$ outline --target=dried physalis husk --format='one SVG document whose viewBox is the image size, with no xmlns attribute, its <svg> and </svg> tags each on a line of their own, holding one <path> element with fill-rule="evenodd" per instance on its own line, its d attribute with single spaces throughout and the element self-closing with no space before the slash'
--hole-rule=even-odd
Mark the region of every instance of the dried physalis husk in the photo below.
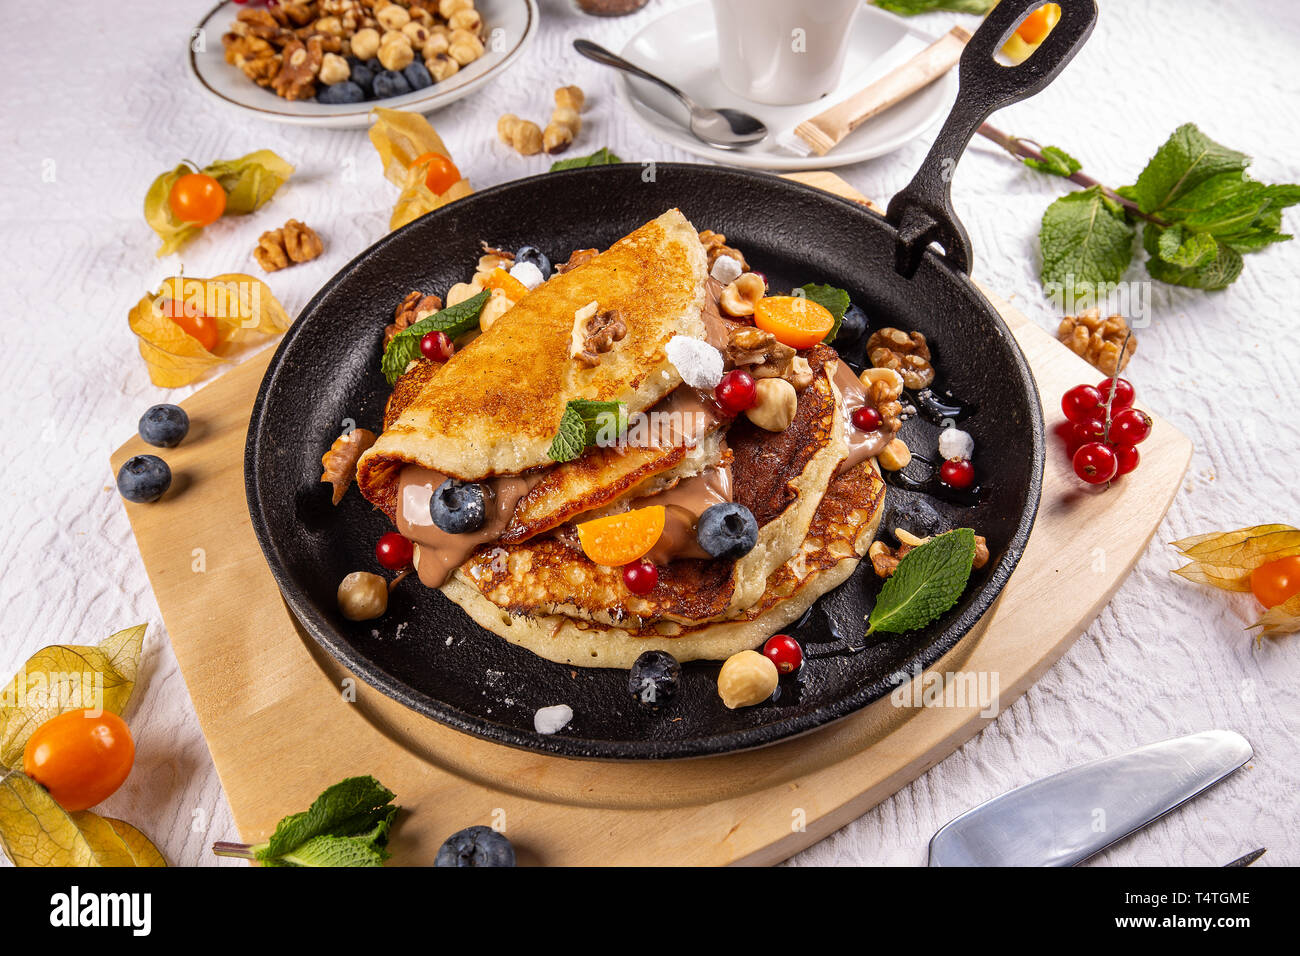
<svg viewBox="0 0 1300 956">
<path fill-rule="evenodd" d="M 1300 632 L 1300 595 L 1296 595 L 1282 604 L 1266 610 L 1260 619 L 1251 629 L 1258 629 L 1257 639 L 1266 636 L 1273 636 Z"/>
<path fill-rule="evenodd" d="M 1250 592 L 1250 573 L 1263 564 L 1286 557 L 1300 554 L 1300 530 L 1285 524 L 1267 524 L 1228 532 L 1203 534 L 1172 542 L 1173 546 L 1192 559 L 1191 563 L 1172 572 L 1190 580 L 1228 591 Z"/>
<path fill-rule="evenodd" d="M 395 229 L 451 201 L 468 195 L 473 191 L 467 179 L 462 178 L 441 194 L 434 193 L 426 184 L 426 167 L 415 161 L 430 152 L 451 159 L 450 152 L 426 118 L 415 113 L 377 107 L 372 110 L 375 120 L 369 131 L 370 140 L 380 155 L 385 178 L 403 188 L 390 219 L 390 229 Z"/>
<path fill-rule="evenodd" d="M 1235 592 L 1250 592 L 1252 571 L 1267 563 L 1300 554 L 1300 530 L 1285 524 L 1267 524 L 1228 532 L 1197 535 L 1172 543 L 1186 556 L 1193 559 L 1191 563 L 1172 572 L 1192 581 Z M 1267 610 L 1251 629 L 1258 629 L 1257 638 L 1300 631 L 1300 594 L 1281 604 Z"/>
<path fill-rule="evenodd" d="M 128 317 L 130 327 L 139 339 L 139 350 L 149 369 L 151 381 L 160 387 L 174 387 L 189 384 L 214 367 L 229 360 L 240 345 L 263 336 L 279 334 L 287 329 L 292 320 L 264 282 L 246 274 L 224 274 L 208 279 L 177 276 L 164 281 L 157 292 L 143 297 L 131 310 Z M 181 315 L 204 316 L 216 326 L 217 342 L 210 350 L 172 318 L 178 311 Z"/>
<path fill-rule="evenodd" d="M 355 477 L 357 464 L 361 455 L 376 442 L 377 436 L 368 429 L 355 428 L 338 437 L 321 459 L 323 470 L 321 481 L 330 483 L 333 487 L 332 504 L 338 505 Z"/>
</svg>

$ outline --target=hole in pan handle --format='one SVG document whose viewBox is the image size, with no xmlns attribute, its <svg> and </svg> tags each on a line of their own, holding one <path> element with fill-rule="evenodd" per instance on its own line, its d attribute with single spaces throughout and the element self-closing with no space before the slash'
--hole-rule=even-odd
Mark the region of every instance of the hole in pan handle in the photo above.
<svg viewBox="0 0 1300 956">
<path fill-rule="evenodd" d="M 914 274 L 927 247 L 934 241 L 944 250 L 944 258 L 951 268 L 970 274 L 972 253 L 968 234 L 956 216 L 951 199 L 951 181 L 958 160 L 981 124 L 995 111 L 1039 92 L 1058 75 L 1090 35 L 1098 15 L 1095 0 L 1055 0 L 1062 10 L 1061 19 L 1029 58 L 1016 66 L 1004 66 L 994 58 L 1021 20 L 1046 0 L 1002 0 L 992 10 L 965 47 L 959 63 L 959 92 L 953 107 L 926 158 L 910 183 L 890 200 L 885 218 L 898 230 L 895 270 L 909 278 Z"/>
</svg>

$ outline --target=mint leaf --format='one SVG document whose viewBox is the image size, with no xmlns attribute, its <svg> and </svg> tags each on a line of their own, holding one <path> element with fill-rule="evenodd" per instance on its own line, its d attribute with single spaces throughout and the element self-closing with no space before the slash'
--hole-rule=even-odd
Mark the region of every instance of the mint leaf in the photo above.
<svg viewBox="0 0 1300 956">
<path fill-rule="evenodd" d="M 1161 247 L 1172 245 L 1172 240 L 1167 242 L 1164 237 L 1169 231 L 1148 222 L 1143 231 L 1143 246 L 1148 253 L 1147 270 L 1153 278 L 1166 283 L 1210 291 L 1225 288 L 1239 277 L 1243 267 L 1243 261 L 1240 253 L 1226 244 L 1210 238 L 1215 244 L 1215 255 L 1211 258 L 1204 258 L 1194 265 L 1185 266 L 1169 261 L 1161 255 Z M 1178 249 L 1182 249 L 1184 244 L 1180 242 Z M 1170 227 L 1181 231 L 1182 227 Z"/>
<path fill-rule="evenodd" d="M 279 865 L 305 867 L 378 867 L 383 865 L 385 855 L 366 843 L 353 838 L 322 835 L 313 838 L 276 860 Z"/>
<path fill-rule="evenodd" d="M 387 828 L 397 807 L 389 806 L 395 795 L 371 776 L 346 778 L 321 793 L 308 810 L 282 818 L 267 843 L 254 850 L 256 858 L 264 861 L 286 856 L 313 838 L 325 835 L 350 837 L 369 832 L 386 839 Z"/>
<path fill-rule="evenodd" d="M 870 615 L 868 632 L 902 633 L 922 627 L 948 610 L 957 602 L 965 588 L 973 565 L 976 547 L 975 535 L 972 529 L 960 528 L 940 535 L 907 553 L 900 562 L 892 576 L 888 578 Z"/>
<path fill-rule="evenodd" d="M 624 161 L 607 148 L 602 148 L 587 156 L 571 158 L 554 162 L 550 168 L 551 172 L 595 166 L 619 164 Z"/>
<path fill-rule="evenodd" d="M 1081 170 L 1081 163 L 1063 150 L 1054 146 L 1046 146 L 1041 149 L 1043 160 L 1039 160 L 1032 157 L 1024 157 L 1022 160 L 1025 165 L 1041 172 L 1066 178 Z"/>
<path fill-rule="evenodd" d="M 1131 262 L 1135 231 L 1116 204 L 1105 196 L 1098 185 L 1062 196 L 1049 205 L 1043 216 L 1040 232 L 1040 245 L 1043 261 L 1040 279 L 1046 284 L 1056 284 L 1066 290 L 1095 288 L 1100 284 L 1118 282 Z"/>
<path fill-rule="evenodd" d="M 907 16 L 936 11 L 946 11 L 982 15 L 987 13 L 998 0 L 873 0 L 876 6 L 894 13 Z"/>
<path fill-rule="evenodd" d="M 567 403 L 557 432 L 548 451 L 549 458 L 557 462 L 566 462 L 577 458 L 589 447 L 595 444 L 602 429 L 613 435 L 621 434 L 626 427 L 627 419 L 625 403 L 616 401 L 572 400 Z"/>
<path fill-rule="evenodd" d="M 478 325 L 479 317 L 490 296 L 490 290 L 485 290 L 472 297 L 442 310 L 411 325 L 394 336 L 385 350 L 380 366 L 389 385 L 393 385 L 403 373 L 409 363 L 420 356 L 419 344 L 422 337 L 432 331 L 444 331 L 452 341 L 473 330 Z"/>
<path fill-rule="evenodd" d="M 1159 257 L 1166 262 L 1182 268 L 1195 268 L 1212 262 L 1217 256 L 1218 244 L 1211 234 L 1204 232 L 1195 232 L 1179 224 L 1162 231 L 1158 236 L 1157 247 Z"/>
<path fill-rule="evenodd" d="M 1120 192 L 1136 203 L 1145 214 L 1158 215 L 1204 182 L 1225 173 L 1239 173 L 1250 164 L 1250 158 L 1245 154 L 1225 147 L 1206 136 L 1192 123 L 1179 127 L 1157 151 L 1132 186 Z"/>
<path fill-rule="evenodd" d="M 795 289 L 793 294 L 802 296 L 825 307 L 832 315 L 834 320 L 832 328 L 822 341 L 830 343 L 838 333 L 844 315 L 850 304 L 850 298 L 846 290 L 823 284 L 807 283 Z"/>
</svg>

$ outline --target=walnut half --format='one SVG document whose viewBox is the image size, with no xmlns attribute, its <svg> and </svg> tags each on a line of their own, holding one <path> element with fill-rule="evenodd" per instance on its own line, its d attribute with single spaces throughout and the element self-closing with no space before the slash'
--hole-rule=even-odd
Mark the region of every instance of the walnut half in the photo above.
<svg viewBox="0 0 1300 956">
<path fill-rule="evenodd" d="M 915 390 L 929 386 L 935 380 L 935 371 L 931 363 L 931 354 L 925 336 L 916 330 L 909 334 L 897 328 L 886 327 L 872 334 L 866 345 L 866 353 L 871 364 L 878 368 L 890 368 L 900 373 L 906 386 Z"/>
<path fill-rule="evenodd" d="M 395 310 L 394 322 L 385 327 L 384 345 L 386 348 L 392 338 L 405 328 L 442 309 L 442 299 L 435 295 L 426 295 L 417 289 L 408 294 Z"/>
<path fill-rule="evenodd" d="M 1137 347 L 1136 335 L 1132 334 L 1124 317 L 1116 314 L 1102 320 L 1098 309 L 1094 308 L 1085 311 L 1076 316 L 1067 316 L 1062 319 L 1058 331 L 1058 338 L 1073 351 L 1106 375 L 1113 375 L 1125 368 Z"/>
<path fill-rule="evenodd" d="M 627 335 L 627 326 L 616 310 L 607 310 L 603 311 L 591 310 L 591 314 L 583 318 L 582 314 L 589 306 L 575 314 L 581 329 L 574 329 L 581 334 L 582 342 L 580 348 L 576 349 L 572 357 L 588 368 L 593 368 L 600 364 L 600 355 L 611 351 L 615 343 L 622 340 Z"/>
<path fill-rule="evenodd" d="M 253 256 L 266 272 L 277 271 L 290 265 L 312 260 L 322 253 L 323 245 L 318 235 L 309 227 L 297 220 L 289 219 L 282 228 L 263 232 Z"/>
</svg>

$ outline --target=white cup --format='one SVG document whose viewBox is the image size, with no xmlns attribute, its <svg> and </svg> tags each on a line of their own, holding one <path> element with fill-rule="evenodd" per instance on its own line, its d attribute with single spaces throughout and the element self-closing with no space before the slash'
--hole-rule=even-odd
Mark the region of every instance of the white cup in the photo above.
<svg viewBox="0 0 1300 956">
<path fill-rule="evenodd" d="M 865 0 L 712 0 L 717 28 L 720 77 L 727 88 L 746 99 L 773 105 L 789 105 L 810 102 L 830 93 L 839 82 L 854 21 Z"/>
</svg>

